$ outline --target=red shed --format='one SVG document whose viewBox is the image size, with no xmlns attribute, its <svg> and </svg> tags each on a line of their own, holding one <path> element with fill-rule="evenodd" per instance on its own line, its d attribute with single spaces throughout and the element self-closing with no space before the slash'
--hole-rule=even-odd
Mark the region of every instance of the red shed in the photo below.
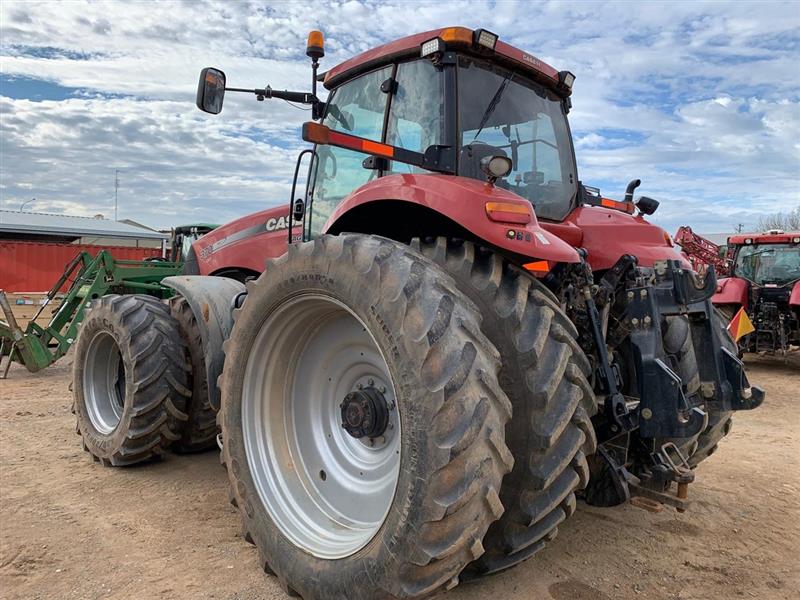
<svg viewBox="0 0 800 600">
<path fill-rule="evenodd" d="M 48 291 L 63 272 L 66 265 L 78 252 L 87 251 L 94 255 L 102 249 L 109 249 L 116 258 L 136 260 L 162 255 L 162 249 L 169 236 L 151 229 L 104 219 L 8 211 L 0 211 L 0 289 L 18 293 L 40 293 Z"/>
</svg>

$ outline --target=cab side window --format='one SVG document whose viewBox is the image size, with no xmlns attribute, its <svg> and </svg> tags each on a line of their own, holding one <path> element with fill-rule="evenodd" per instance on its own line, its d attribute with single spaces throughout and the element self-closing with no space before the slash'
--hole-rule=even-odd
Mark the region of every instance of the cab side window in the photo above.
<svg viewBox="0 0 800 600">
<path fill-rule="evenodd" d="M 431 61 L 423 59 L 398 65 L 396 77 L 397 89 L 391 103 L 387 128 L 386 144 L 422 153 L 431 145 L 442 144 L 444 124 L 444 105 L 442 101 L 443 74 Z M 391 172 L 400 173 L 424 172 L 424 169 L 401 163 L 393 162 L 390 168 Z"/>
<path fill-rule="evenodd" d="M 391 77 L 393 67 L 389 66 L 357 78 L 336 89 L 329 101 L 323 124 L 334 130 L 376 141 L 381 141 L 386 104 L 389 96 L 380 90 L 382 82 Z M 377 176 L 377 172 L 365 169 L 362 164 L 366 154 L 326 145 L 317 147 L 319 159 L 314 182 L 310 229 L 312 239 L 319 236 L 326 222 L 336 207 L 350 192 L 364 184 L 372 177 Z"/>
</svg>

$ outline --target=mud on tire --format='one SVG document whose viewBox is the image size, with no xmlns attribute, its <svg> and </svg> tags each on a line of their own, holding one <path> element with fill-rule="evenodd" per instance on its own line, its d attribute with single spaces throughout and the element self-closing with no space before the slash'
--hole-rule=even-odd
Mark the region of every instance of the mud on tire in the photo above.
<svg viewBox="0 0 800 600">
<path fill-rule="evenodd" d="M 216 446 L 216 437 L 218 430 L 216 422 L 216 412 L 211 405 L 210 400 L 202 339 L 196 318 L 186 299 L 182 296 L 176 296 L 169 300 L 171 316 L 179 323 L 181 336 L 187 347 L 192 368 L 191 379 L 191 395 L 186 408 L 187 419 L 183 424 L 180 431 L 180 438 L 173 443 L 171 450 L 180 453 L 199 452 Z"/>
<path fill-rule="evenodd" d="M 408 247 L 383 238 L 358 235 L 324 236 L 312 242 L 291 245 L 286 256 L 268 261 L 263 276 L 247 284 L 248 294 L 228 341 L 222 383 L 222 406 L 219 416 L 224 440 L 222 459 L 230 480 L 232 499 L 242 515 L 245 538 L 257 546 L 263 569 L 276 575 L 286 591 L 310 600 L 417 598 L 456 584 L 463 568 L 484 553 L 482 540 L 490 524 L 504 511 L 498 495 L 503 475 L 510 470 L 514 461 L 504 441 L 504 428 L 511 415 L 510 403 L 497 382 L 498 352 L 480 331 L 480 317 L 475 307 L 460 293 L 450 277 Z M 389 509 L 372 538 L 351 554 L 332 560 L 318 557 L 292 542 L 260 496 L 256 482 L 259 466 L 247 452 L 250 426 L 242 407 L 250 404 L 246 373 L 267 373 L 271 357 L 259 357 L 248 372 L 248 359 L 257 345 L 259 331 L 277 320 L 279 326 L 291 326 L 291 319 L 283 319 L 282 308 L 310 297 L 344 305 L 370 335 L 387 364 L 400 417 L 399 466 Z M 293 456 L 285 458 L 293 471 L 313 468 Z M 286 368 L 275 373 L 290 382 L 299 380 Z M 302 356 L 307 345 L 299 349 L 282 348 L 288 362 L 292 351 Z M 307 474 L 319 487 L 332 483 L 316 477 L 316 470 Z M 305 372 L 302 379 L 312 379 L 316 374 Z"/>
<path fill-rule="evenodd" d="M 414 240 L 412 245 L 454 277 L 460 290 L 477 304 L 483 316 L 482 330 L 501 353 L 500 384 L 513 404 L 514 418 L 506 427 L 506 439 L 515 459 L 515 469 L 504 479 L 500 497 L 506 510 L 502 518 L 491 526 L 484 541 L 486 553 L 468 568 L 465 577 L 492 573 L 512 566 L 533 555 L 557 534 L 557 526 L 574 513 L 576 501 L 575 492 L 586 487 L 589 475 L 586 457 L 596 451 L 596 437 L 590 418 L 596 411 L 596 400 L 587 378 L 590 371 L 590 363 L 576 342 L 577 332 L 552 295 L 544 286 L 491 251 L 467 242 L 440 238 Z"/>
<path fill-rule="evenodd" d="M 105 465 L 126 466 L 162 456 L 170 444 L 179 438 L 180 424 L 186 419 L 185 408 L 189 393 L 189 367 L 186 357 L 186 348 L 167 306 L 157 299 L 143 295 L 107 295 L 95 301 L 82 324 L 76 345 L 73 369 L 73 405 L 77 420 L 77 430 L 82 436 L 84 449 Z"/>
</svg>

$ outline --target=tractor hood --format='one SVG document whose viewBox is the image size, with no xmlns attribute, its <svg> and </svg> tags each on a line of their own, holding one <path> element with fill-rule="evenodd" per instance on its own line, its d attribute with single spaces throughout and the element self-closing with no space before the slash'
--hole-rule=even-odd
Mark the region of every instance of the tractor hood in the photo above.
<svg viewBox="0 0 800 600">
<path fill-rule="evenodd" d="M 679 261 L 687 268 L 693 268 L 686 257 L 674 244 L 670 235 L 663 229 L 646 221 L 642 216 L 634 216 L 618 210 L 591 206 L 585 206 L 575 209 L 562 223 L 542 223 L 543 227 L 575 247 L 584 247 L 588 252 L 588 259 L 592 269 L 599 271 L 611 268 L 622 255 L 629 254 L 636 256 L 641 266 L 652 267 L 655 261 L 670 259 Z"/>
</svg>

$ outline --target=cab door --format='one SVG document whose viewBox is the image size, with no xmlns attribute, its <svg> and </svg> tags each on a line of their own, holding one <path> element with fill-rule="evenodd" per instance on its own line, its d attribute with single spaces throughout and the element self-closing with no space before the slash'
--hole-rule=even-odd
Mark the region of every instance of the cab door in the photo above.
<svg viewBox="0 0 800 600">
<path fill-rule="evenodd" d="M 381 90 L 381 85 L 392 78 L 394 66 L 390 65 L 347 82 L 335 90 L 330 98 L 322 124 L 334 130 L 376 141 L 383 141 L 384 126 L 389 95 Z M 328 145 L 315 147 L 318 156 L 315 172 L 310 181 L 309 210 L 306 218 L 307 238 L 316 238 L 322 233 L 322 229 L 335 208 L 349 193 L 379 175 L 379 171 L 363 168 L 365 154 Z"/>
<path fill-rule="evenodd" d="M 334 91 L 329 101 L 322 124 L 334 130 L 423 154 L 429 146 L 443 146 L 446 134 L 446 111 L 444 75 L 443 66 L 432 63 L 429 59 L 416 59 L 376 70 L 345 83 Z M 326 145 L 316 147 L 318 158 L 308 195 L 310 208 L 306 223 L 306 239 L 318 237 L 335 208 L 353 191 L 375 178 L 390 174 L 428 172 L 424 169 L 395 161 L 378 162 L 378 168 L 365 168 L 364 162 L 368 155 L 347 149 Z"/>
</svg>

